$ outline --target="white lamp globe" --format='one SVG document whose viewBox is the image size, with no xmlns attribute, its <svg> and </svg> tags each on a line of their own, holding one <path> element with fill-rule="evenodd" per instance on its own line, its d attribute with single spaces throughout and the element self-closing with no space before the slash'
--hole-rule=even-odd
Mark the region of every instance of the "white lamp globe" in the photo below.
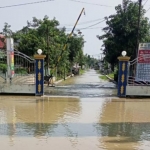
<svg viewBox="0 0 150 150">
<path fill-rule="evenodd" d="M 40 49 L 38 49 L 37 52 L 40 56 L 42 54 L 42 50 Z"/>
<path fill-rule="evenodd" d="M 122 56 L 125 57 L 127 53 L 126 51 L 122 51 Z"/>
</svg>

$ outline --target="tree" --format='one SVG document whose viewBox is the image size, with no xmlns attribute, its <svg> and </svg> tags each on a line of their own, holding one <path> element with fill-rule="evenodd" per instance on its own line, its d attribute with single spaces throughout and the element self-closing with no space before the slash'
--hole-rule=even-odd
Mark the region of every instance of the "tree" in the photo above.
<svg viewBox="0 0 150 150">
<path fill-rule="evenodd" d="M 39 48 L 43 50 L 43 54 L 47 55 L 46 56 L 45 60 L 45 64 L 44 64 L 48 74 L 50 73 L 48 69 L 46 68 L 50 68 L 52 73 L 58 72 L 58 75 L 66 74 L 71 73 L 71 68 L 74 63 L 78 63 L 82 66 L 83 65 L 87 62 L 85 57 L 83 53 L 84 40 L 83 37 L 73 34 L 71 38 L 67 38 L 70 37 L 65 32 L 65 28 L 61 29 L 58 28 L 59 24 L 59 20 L 58 22 L 54 17 L 52 20 L 49 20 L 48 16 L 45 16 L 42 20 L 35 17 L 33 17 L 32 21 L 27 21 L 27 23 L 22 29 L 15 32 L 10 31 L 10 25 L 6 24 L 5 24 L 3 32 L 6 36 L 10 35 L 14 39 L 15 45 L 15 49 L 31 57 L 35 54 L 36 54 Z M 10 33 L 12 34 L 7 34 Z"/>
<path fill-rule="evenodd" d="M 10 29 L 11 27 L 12 26 L 7 23 L 5 23 L 4 26 L 2 34 L 6 37 L 11 37 L 12 35 L 12 30 Z"/>
<path fill-rule="evenodd" d="M 82 37 L 78 37 L 77 35 L 73 35 L 69 40 L 68 44 L 69 42 L 69 59 L 72 64 L 75 62 L 77 62 L 81 64 L 82 64 L 81 60 L 82 61 L 83 50 L 84 42 L 82 41 L 84 41 Z"/>
<path fill-rule="evenodd" d="M 97 39 L 103 40 L 104 51 L 103 49 L 103 51 L 105 55 L 105 60 L 107 60 L 112 66 L 112 70 L 114 70 L 114 67 L 117 63 L 118 62 L 117 57 L 120 56 L 122 51 L 125 50 L 130 57 L 131 55 L 131 59 L 133 59 L 136 57 L 137 39 L 138 22 L 139 6 L 138 2 L 133 2 L 129 0 L 127 0 L 126 3 L 126 9 L 122 8 L 121 5 L 119 5 L 115 8 L 116 10 L 116 14 L 114 15 L 109 15 L 111 16 L 105 18 L 106 20 L 106 22 L 107 26 L 102 30 L 106 33 L 105 34 L 101 36 L 96 36 L 99 38 Z M 142 42 L 148 42 L 148 41 L 150 38 L 150 31 L 149 33 L 150 26 L 148 20 L 148 18 L 144 17 L 145 11 L 142 7 L 141 12 L 141 14 L 140 19 L 141 17 L 140 26 L 139 41 Z"/>
</svg>

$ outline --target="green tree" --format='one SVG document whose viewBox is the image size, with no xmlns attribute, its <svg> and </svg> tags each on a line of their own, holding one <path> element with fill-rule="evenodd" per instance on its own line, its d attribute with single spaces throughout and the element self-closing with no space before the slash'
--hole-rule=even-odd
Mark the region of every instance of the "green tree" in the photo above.
<svg viewBox="0 0 150 150">
<path fill-rule="evenodd" d="M 81 64 L 81 66 L 84 62 L 83 55 L 83 53 L 84 39 L 81 37 L 76 36 L 78 35 L 73 35 L 69 40 L 68 44 L 69 42 L 69 59 L 72 65 L 74 64 L 72 63 L 76 63 L 74 62 Z"/>
<path fill-rule="evenodd" d="M 104 35 L 100 36 L 96 36 L 101 40 L 103 40 L 103 41 L 104 50 L 103 51 L 105 55 L 105 60 L 109 62 L 112 66 L 112 70 L 114 70 L 114 67 L 117 63 L 118 62 L 117 57 L 120 56 L 122 51 L 125 50 L 130 57 L 131 55 L 131 59 L 133 59 L 136 57 L 137 43 L 137 33 L 138 27 L 139 5 L 137 2 L 133 2 L 129 0 L 126 3 L 126 9 L 125 9 L 121 7 L 123 6 L 119 5 L 115 8 L 116 10 L 116 14 L 114 15 L 109 15 L 111 16 L 105 18 L 106 20 L 106 24 L 107 26 L 102 30 L 105 32 Z M 149 33 L 150 26 L 148 20 L 148 18 L 144 17 L 145 11 L 142 7 L 141 11 L 141 15 L 140 17 L 141 19 L 140 24 L 140 28 L 139 41 L 142 42 L 149 42 L 150 34 Z"/>
<path fill-rule="evenodd" d="M 83 37 L 78 36 L 74 34 L 69 40 L 68 36 L 69 37 L 65 32 L 65 28 L 60 29 L 58 28 L 59 24 L 59 22 L 54 18 L 51 20 L 49 20 L 48 16 L 45 16 L 42 20 L 35 17 L 33 17 L 32 21 L 27 21 L 27 25 L 22 28 L 22 29 L 18 31 L 13 33 L 12 36 L 13 37 L 16 44 L 15 45 L 15 49 L 22 52 L 27 55 L 31 57 L 36 53 L 39 48 L 43 50 L 43 54 L 47 55 L 46 56 L 45 63 L 45 67 L 47 71 L 48 75 L 49 73 L 47 69 L 50 68 L 52 73 L 58 72 L 58 74 L 62 75 L 66 75 L 70 72 L 71 74 L 71 68 L 74 62 L 78 63 L 82 66 L 86 63 L 85 58 L 86 58 L 83 53 L 84 40 Z M 8 27 L 7 27 L 9 30 L 9 25 Z"/>
<path fill-rule="evenodd" d="M 11 27 L 12 26 L 7 23 L 4 23 L 4 26 L 2 34 L 6 37 L 11 37 L 13 33 L 11 29 L 10 30 Z"/>
</svg>

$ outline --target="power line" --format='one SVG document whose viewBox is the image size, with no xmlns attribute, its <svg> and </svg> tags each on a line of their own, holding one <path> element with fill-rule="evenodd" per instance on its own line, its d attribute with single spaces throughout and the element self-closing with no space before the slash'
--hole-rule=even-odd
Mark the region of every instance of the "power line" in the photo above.
<svg viewBox="0 0 150 150">
<path fill-rule="evenodd" d="M 91 29 L 95 29 L 93 28 L 89 28 L 95 26 L 105 21 L 105 19 L 101 21 L 92 25 L 82 28 L 75 29 L 78 30 Z M 102 27 L 95 27 L 98 28 L 104 28 Z M 65 29 L 69 29 L 69 28 L 65 28 L 64 26 Z M 61 29 L 62 29 L 62 28 L 61 27 Z M 70 28 L 70 29 L 71 29 L 72 28 Z"/>
<path fill-rule="evenodd" d="M 18 4 L 5 6 L 1 6 L 0 9 L 5 8 L 16 7 L 21 6 L 35 4 L 48 2 L 53 1 L 55 0 L 45 0 L 43 1 L 39 1 L 28 3 Z"/>
<path fill-rule="evenodd" d="M 93 3 L 90 3 L 77 0 L 68 0 L 71 1 L 81 3 L 83 3 L 93 5 L 101 6 L 102 8 L 102 6 L 105 7 L 115 7 L 113 6 L 105 5 Z"/>
<path fill-rule="evenodd" d="M 86 28 L 81 28 L 80 30 L 86 29 L 97 25 L 105 21 L 106 20 L 103 20 L 95 24 L 85 27 Z"/>
<path fill-rule="evenodd" d="M 93 28 L 84 28 L 87 29 L 97 29 L 101 28 L 101 29 L 105 27 L 95 27 Z M 77 29 L 79 30 L 83 30 L 82 27 L 81 29 Z"/>
<path fill-rule="evenodd" d="M 87 30 L 89 30 L 92 29 L 90 30 L 95 29 L 101 29 L 99 28 L 103 29 L 105 27 L 97 27 L 93 28 L 87 28 L 85 29 Z M 70 28 L 66 28 L 65 27 L 66 31 L 70 31 L 72 29 Z M 77 28 L 76 31 L 81 30 L 85 30 L 82 28 Z M 58 28 L 61 29 L 63 28 Z"/>
<path fill-rule="evenodd" d="M 149 0 L 145 0 L 147 1 L 142 5 L 144 6 L 148 1 Z"/>
<path fill-rule="evenodd" d="M 146 13 L 150 10 L 150 6 L 146 11 Z"/>
<path fill-rule="evenodd" d="M 139 0 L 139 10 L 138 14 L 139 12 L 138 17 L 138 23 L 137 36 L 137 43 L 136 47 L 137 45 L 135 53 L 135 59 L 137 57 L 138 53 L 139 42 L 140 36 L 140 26 L 141 14 L 142 4 L 142 0 Z"/>
<path fill-rule="evenodd" d="M 90 21 L 82 22 L 77 25 L 80 25 L 85 24 L 97 21 L 103 20 L 105 18 L 102 18 L 93 20 Z M 73 26 L 70 24 L 64 24 L 64 26 Z"/>
</svg>

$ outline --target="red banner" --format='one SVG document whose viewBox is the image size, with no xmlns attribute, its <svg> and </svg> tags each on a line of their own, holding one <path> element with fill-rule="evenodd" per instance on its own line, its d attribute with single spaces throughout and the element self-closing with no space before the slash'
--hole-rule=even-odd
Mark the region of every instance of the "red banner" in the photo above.
<svg viewBox="0 0 150 150">
<path fill-rule="evenodd" d="M 138 55 L 138 63 L 150 63 L 150 50 L 139 50 Z"/>
</svg>

